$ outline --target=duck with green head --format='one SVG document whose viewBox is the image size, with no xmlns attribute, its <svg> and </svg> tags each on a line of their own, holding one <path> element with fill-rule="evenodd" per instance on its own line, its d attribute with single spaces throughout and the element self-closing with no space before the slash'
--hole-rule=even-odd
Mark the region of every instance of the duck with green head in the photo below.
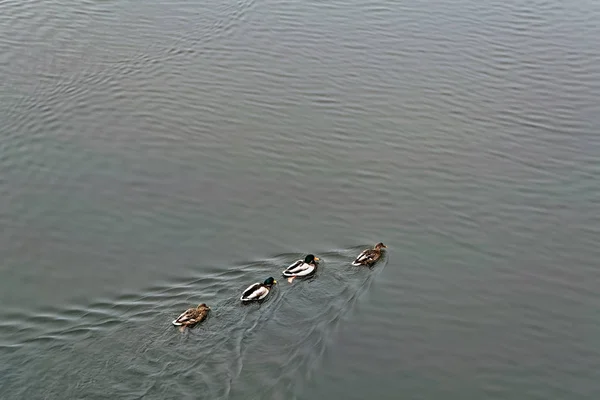
<svg viewBox="0 0 600 400">
<path fill-rule="evenodd" d="M 240 298 L 241 302 L 246 302 L 262 300 L 269 294 L 270 290 L 277 282 L 273 277 L 268 277 L 262 284 L 258 282 L 254 283 L 244 290 Z"/>
<path fill-rule="evenodd" d="M 305 277 L 313 275 L 316 271 L 317 267 L 317 263 L 320 259 L 312 254 L 308 254 L 303 260 L 301 259 L 296 261 L 287 267 L 283 272 L 283 276 L 288 277 L 288 282 L 292 282 L 294 278 L 299 277 Z"/>
</svg>

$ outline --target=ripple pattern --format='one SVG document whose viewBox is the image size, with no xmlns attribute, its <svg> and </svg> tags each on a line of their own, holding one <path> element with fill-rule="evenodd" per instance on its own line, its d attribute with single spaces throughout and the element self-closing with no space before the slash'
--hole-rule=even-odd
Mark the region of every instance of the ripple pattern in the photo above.
<svg viewBox="0 0 600 400">
<path fill-rule="evenodd" d="M 144 294 L 124 294 L 113 301 L 101 300 L 86 306 L 63 309 L 48 308 L 34 313 L 23 310 L 10 310 L 0 326 L 1 335 L 12 339 L 2 341 L 0 348 L 9 355 L 10 369 L 7 394 L 17 397 L 27 396 L 45 388 L 46 396 L 93 397 L 101 396 L 105 388 L 94 384 L 94 375 L 109 368 L 109 380 L 120 397 L 159 397 L 175 392 L 182 396 L 191 396 L 199 391 L 213 398 L 242 398 L 256 389 L 255 381 L 262 382 L 259 395 L 280 398 L 296 385 L 301 385 L 317 366 L 340 319 L 353 305 L 385 264 L 385 258 L 373 270 L 351 267 L 350 262 L 360 248 L 322 254 L 323 261 L 316 276 L 308 280 L 297 280 L 291 286 L 282 279 L 267 301 L 259 305 L 243 305 L 237 300 L 239 293 L 249 282 L 270 274 L 279 277 L 281 271 L 300 254 L 283 254 L 263 262 L 239 266 L 227 272 L 199 278 L 190 282 L 172 282 L 150 289 Z M 170 323 L 172 315 L 198 301 L 209 303 L 213 309 L 208 319 L 199 326 L 180 334 Z M 78 377 L 67 386 L 67 380 L 71 367 L 69 360 L 73 351 L 84 352 L 86 356 L 78 368 Z M 282 373 L 277 383 L 269 383 L 271 378 L 263 373 L 267 361 Z M 106 341 L 119 348 L 118 354 L 105 354 Z M 34 370 L 43 375 L 34 384 L 25 382 Z M 38 356 L 31 358 L 26 354 L 34 347 Z M 130 341 L 131 335 L 146 338 L 142 341 Z M 48 367 L 53 371 L 52 375 L 42 374 Z M 51 358 L 42 354 L 55 353 Z"/>
<path fill-rule="evenodd" d="M 10 398 L 323 398 L 454 398 L 583 400 L 597 397 L 600 359 L 599 271 L 600 127 L 600 5 L 594 2 L 521 1 L 259 0 L 178 0 L 137 2 L 129 0 L 0 1 L 0 305 L 0 398 Z M 240 307 L 236 294 L 250 282 L 278 272 L 302 252 L 321 253 L 326 261 L 316 279 L 281 285 L 264 305 Z M 390 263 L 372 271 L 347 269 L 354 243 L 372 244 L 381 240 L 390 247 Z M 169 324 L 175 314 L 198 301 L 209 301 L 216 311 L 204 325 L 181 335 Z"/>
</svg>

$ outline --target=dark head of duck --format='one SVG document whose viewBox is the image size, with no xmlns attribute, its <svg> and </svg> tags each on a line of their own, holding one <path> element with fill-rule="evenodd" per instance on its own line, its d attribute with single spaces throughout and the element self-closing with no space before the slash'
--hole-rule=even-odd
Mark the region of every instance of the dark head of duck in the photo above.
<svg viewBox="0 0 600 400">
<path fill-rule="evenodd" d="M 379 250 L 383 248 L 387 248 L 387 246 L 386 246 L 382 243 L 381 242 L 379 243 L 375 246 L 376 251 L 377 250 Z"/>
<path fill-rule="evenodd" d="M 304 262 L 304 263 L 312 265 L 315 265 L 317 260 L 318 262 L 319 260 L 319 258 L 314 256 L 313 254 L 309 254 L 305 257 Z"/>
<path fill-rule="evenodd" d="M 268 277 L 264 282 L 264 286 L 269 287 L 270 287 L 277 283 L 275 279 L 272 277 Z"/>
</svg>

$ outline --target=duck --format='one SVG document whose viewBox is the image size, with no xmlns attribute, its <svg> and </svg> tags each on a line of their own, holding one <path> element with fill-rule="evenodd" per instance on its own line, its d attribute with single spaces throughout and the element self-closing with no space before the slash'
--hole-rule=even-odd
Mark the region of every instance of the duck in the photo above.
<svg viewBox="0 0 600 400">
<path fill-rule="evenodd" d="M 273 277 L 268 277 L 262 284 L 258 282 L 252 284 L 247 288 L 243 292 L 240 299 L 243 302 L 257 301 L 262 300 L 269 294 L 270 290 L 277 282 Z"/>
<path fill-rule="evenodd" d="M 211 308 L 204 303 L 200 303 L 196 308 L 190 308 L 185 311 L 181 314 L 174 320 L 172 321 L 172 325 L 179 326 L 182 332 L 186 327 L 191 327 L 205 320 Z"/>
<path fill-rule="evenodd" d="M 283 272 L 283 276 L 288 277 L 288 282 L 291 283 L 295 277 L 305 277 L 314 274 L 317 268 L 317 263 L 320 259 L 312 254 L 308 254 L 304 259 L 305 260 L 300 259 L 296 261 L 287 267 Z"/>
<path fill-rule="evenodd" d="M 361 252 L 352 263 L 352 265 L 357 266 L 367 266 L 371 267 L 373 265 L 378 261 L 381 256 L 381 248 L 388 248 L 384 244 L 380 242 L 380 243 L 376 244 L 373 249 L 366 249 Z"/>
</svg>

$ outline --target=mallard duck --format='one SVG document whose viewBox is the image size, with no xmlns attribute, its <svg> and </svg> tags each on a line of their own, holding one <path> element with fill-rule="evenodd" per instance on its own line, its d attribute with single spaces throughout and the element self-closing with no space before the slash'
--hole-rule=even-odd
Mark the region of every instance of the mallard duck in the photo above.
<svg viewBox="0 0 600 400">
<path fill-rule="evenodd" d="M 273 277 L 268 277 L 262 284 L 258 282 L 251 285 L 246 289 L 243 292 L 240 299 L 243 302 L 247 302 L 261 300 L 265 298 L 269 293 L 273 285 L 277 283 Z"/>
<path fill-rule="evenodd" d="M 293 263 L 286 268 L 283 272 L 284 276 L 288 277 L 288 282 L 292 282 L 294 278 L 299 277 L 305 277 L 314 274 L 317 268 L 317 262 L 320 259 L 312 254 L 308 254 L 304 260 L 298 260 Z"/>
<path fill-rule="evenodd" d="M 376 244 L 373 249 L 366 249 L 360 253 L 357 257 L 353 262 L 352 265 L 357 266 L 363 265 L 366 266 L 371 266 L 377 262 L 381 256 L 381 248 L 388 248 L 384 244 L 380 242 L 380 243 Z"/>
<path fill-rule="evenodd" d="M 180 330 L 182 330 L 186 327 L 191 327 L 205 320 L 208 314 L 211 309 L 204 302 L 195 308 L 190 308 L 185 311 L 174 320 L 173 319 L 172 324 L 176 326 L 180 326 Z"/>
</svg>

